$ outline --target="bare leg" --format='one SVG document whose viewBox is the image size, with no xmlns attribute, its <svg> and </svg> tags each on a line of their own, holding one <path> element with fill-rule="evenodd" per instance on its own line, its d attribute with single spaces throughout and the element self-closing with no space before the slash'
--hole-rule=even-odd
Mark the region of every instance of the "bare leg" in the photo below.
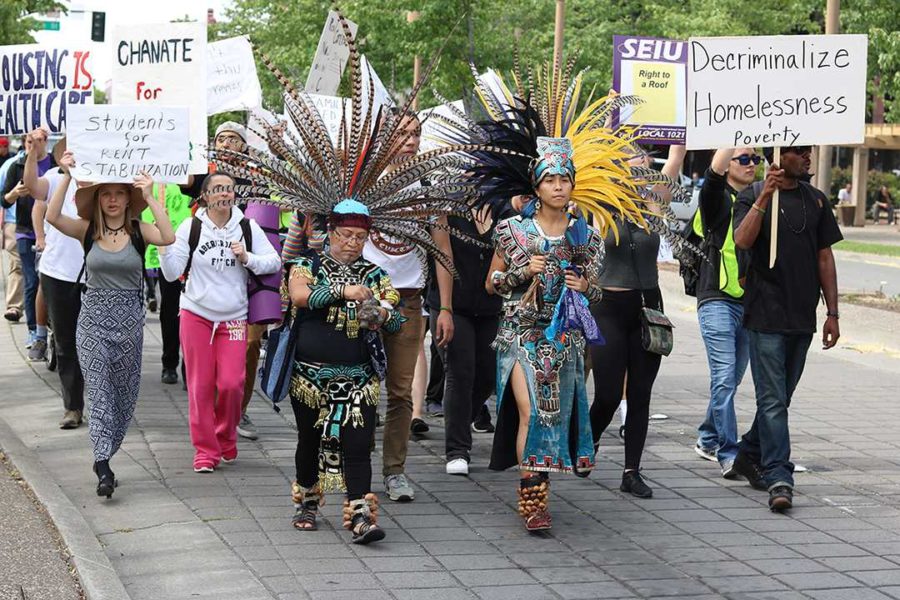
<svg viewBox="0 0 900 600">
<path fill-rule="evenodd" d="M 424 405 L 429 375 L 426 357 L 423 337 L 422 344 L 420 344 L 419 353 L 417 359 L 412 387 L 412 395 L 413 405 L 412 418 L 422 418 L 424 411 Z M 426 326 L 423 331 L 428 331 Z"/>
<path fill-rule="evenodd" d="M 524 458 L 524 452 L 530 420 L 530 410 L 531 408 L 526 379 L 522 367 L 518 363 L 514 365 L 511 375 L 511 379 L 512 389 L 518 411 L 519 419 L 516 443 L 516 451 L 518 460 L 521 465 Z M 520 475 L 526 477 L 530 476 L 532 472 L 523 470 Z"/>
</svg>

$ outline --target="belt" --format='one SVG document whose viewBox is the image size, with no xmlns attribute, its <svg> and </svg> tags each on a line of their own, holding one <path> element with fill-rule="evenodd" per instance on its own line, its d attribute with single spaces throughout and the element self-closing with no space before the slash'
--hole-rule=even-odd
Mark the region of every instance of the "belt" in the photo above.
<svg viewBox="0 0 900 600">
<path fill-rule="evenodd" d="M 422 288 L 401 288 L 397 290 L 401 298 L 406 299 L 414 297 L 420 295 L 422 291 Z"/>
</svg>

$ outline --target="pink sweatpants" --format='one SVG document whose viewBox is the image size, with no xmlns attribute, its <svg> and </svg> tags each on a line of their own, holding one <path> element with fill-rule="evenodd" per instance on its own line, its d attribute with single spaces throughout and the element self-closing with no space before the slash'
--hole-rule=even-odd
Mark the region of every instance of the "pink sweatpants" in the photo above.
<svg viewBox="0 0 900 600">
<path fill-rule="evenodd" d="M 232 459 L 237 456 L 237 438 L 236 429 L 240 419 L 246 368 L 247 325 L 245 320 L 215 323 L 183 309 L 180 314 L 180 340 L 185 363 L 189 405 L 189 424 L 192 443 L 195 448 L 194 467 L 208 466 L 217 467 L 222 457 Z"/>
</svg>

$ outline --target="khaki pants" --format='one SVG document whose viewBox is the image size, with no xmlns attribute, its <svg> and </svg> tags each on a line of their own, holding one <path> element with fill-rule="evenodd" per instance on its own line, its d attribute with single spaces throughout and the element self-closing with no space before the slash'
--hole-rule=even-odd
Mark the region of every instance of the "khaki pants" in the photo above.
<svg viewBox="0 0 900 600">
<path fill-rule="evenodd" d="M 412 387 L 416 363 L 424 335 L 425 321 L 422 317 L 422 299 L 420 294 L 404 299 L 401 314 L 408 319 L 397 333 L 383 335 L 387 362 L 387 407 L 383 433 L 383 476 L 404 473 L 412 416 Z"/>
<path fill-rule="evenodd" d="M 268 326 L 259 324 L 252 324 L 248 326 L 248 339 L 246 357 L 246 377 L 244 385 L 244 392 L 242 404 L 242 414 L 246 411 L 253 393 L 256 381 L 256 375 L 260 354 L 262 338 Z"/>
<path fill-rule="evenodd" d="M 2 247 L 7 253 L 9 262 L 7 275 L 6 290 L 6 309 L 16 309 L 20 315 L 24 314 L 24 305 L 23 276 L 21 266 L 21 261 L 18 252 L 15 234 L 16 228 L 16 223 L 4 223 L 2 227 Z"/>
</svg>

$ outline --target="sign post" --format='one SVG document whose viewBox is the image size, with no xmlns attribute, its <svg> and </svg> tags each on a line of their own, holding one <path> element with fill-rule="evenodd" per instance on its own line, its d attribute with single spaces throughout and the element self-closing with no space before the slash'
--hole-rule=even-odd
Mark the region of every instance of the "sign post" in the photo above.
<svg viewBox="0 0 900 600">
<path fill-rule="evenodd" d="M 866 95 L 867 35 L 811 35 L 705 38 L 690 38 L 688 51 L 687 150 L 749 146 L 752 147 L 775 147 L 775 163 L 780 162 L 780 148 L 798 146 L 860 144 L 864 142 Z M 779 199 L 777 193 L 773 198 L 771 209 L 770 267 L 774 266 L 777 255 L 777 225 L 779 213 Z"/>
</svg>

